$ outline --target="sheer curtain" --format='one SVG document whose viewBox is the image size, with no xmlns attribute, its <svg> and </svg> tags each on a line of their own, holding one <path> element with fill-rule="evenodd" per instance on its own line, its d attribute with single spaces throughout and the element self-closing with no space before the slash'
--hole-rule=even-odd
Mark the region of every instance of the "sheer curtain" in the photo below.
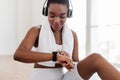
<svg viewBox="0 0 120 80">
<path fill-rule="evenodd" d="M 119 58 L 120 54 L 120 40 L 119 36 L 120 32 L 120 14 L 119 16 L 120 12 L 119 10 L 120 4 L 119 6 L 120 0 L 97 0 L 97 4 L 99 5 L 93 7 L 97 7 L 97 12 L 96 10 L 97 14 L 97 25 L 98 26 L 94 27 L 95 26 L 91 27 L 91 34 L 92 32 L 91 36 L 92 38 L 91 51 L 96 51 L 100 53 L 102 55 L 109 61 L 112 63 L 119 64 L 120 64 L 120 56 Z M 94 17 L 93 19 L 95 20 Z"/>
</svg>

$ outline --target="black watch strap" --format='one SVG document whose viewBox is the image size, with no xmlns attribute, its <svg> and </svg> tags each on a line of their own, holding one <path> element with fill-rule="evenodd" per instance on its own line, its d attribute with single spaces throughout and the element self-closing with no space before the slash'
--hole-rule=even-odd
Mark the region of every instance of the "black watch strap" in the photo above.
<svg viewBox="0 0 120 80">
<path fill-rule="evenodd" d="M 53 51 L 52 53 L 53 57 L 52 55 L 52 61 L 57 61 L 57 53 L 59 52 Z"/>
</svg>

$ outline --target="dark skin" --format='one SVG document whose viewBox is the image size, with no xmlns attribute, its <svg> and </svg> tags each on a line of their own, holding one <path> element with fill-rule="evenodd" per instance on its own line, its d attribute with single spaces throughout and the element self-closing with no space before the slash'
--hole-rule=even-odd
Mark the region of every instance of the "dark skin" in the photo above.
<svg viewBox="0 0 120 80">
<path fill-rule="evenodd" d="M 102 80 L 120 80 L 120 72 L 115 68 L 101 56 L 98 54 L 94 53 L 84 59 L 80 61 L 79 62 L 78 51 L 78 41 L 76 33 L 73 31 L 72 31 L 74 39 L 74 47 L 72 57 L 72 59 L 70 58 L 68 53 L 65 51 L 60 51 L 58 55 L 57 53 L 57 60 L 61 66 L 56 66 L 52 68 L 58 67 L 62 67 L 63 66 L 70 70 L 75 67 L 74 66 L 73 61 L 77 61 L 78 62 L 77 66 L 78 70 L 78 72 L 80 75 L 84 80 L 88 80 L 95 72 L 97 72 L 99 76 L 100 76 Z M 30 50 L 32 49 L 32 47 L 37 44 L 35 44 L 38 38 L 40 30 L 40 28 L 36 27 L 32 27 L 27 33 L 25 37 L 22 41 L 18 48 L 17 49 L 14 55 L 14 59 L 21 62 L 28 63 L 35 63 L 35 68 L 45 68 L 50 66 L 47 66 L 37 65 L 37 62 L 47 61 L 51 61 L 52 59 L 52 54 L 48 53 L 38 52 Z M 53 33 L 55 37 L 56 44 L 58 44 L 62 45 L 62 28 L 64 24 L 66 21 L 67 15 L 67 11 L 68 9 L 66 5 L 62 4 L 55 3 L 51 3 L 48 8 L 48 20 L 51 26 Z"/>
<path fill-rule="evenodd" d="M 36 27 L 32 27 L 28 32 L 23 40 L 17 49 L 14 56 L 14 59 L 22 62 L 29 63 L 35 63 L 35 66 L 33 66 L 38 68 L 38 67 L 46 68 L 46 67 L 48 68 L 49 66 L 45 66 L 39 65 L 39 66 L 36 64 L 37 62 L 46 61 L 51 61 L 52 59 L 52 54 L 47 53 L 45 54 L 42 52 L 36 52 L 31 50 L 34 45 L 37 45 L 35 44 L 38 38 L 40 32 L 40 28 Z M 48 21 L 50 22 L 53 33 L 55 37 L 56 44 L 62 45 L 62 28 L 66 20 L 67 16 L 67 6 L 65 5 L 52 4 L 49 6 L 48 13 Z M 72 61 L 69 57 L 68 58 L 69 54 L 64 51 L 62 51 L 62 55 L 57 54 L 57 60 L 62 64 L 60 65 L 66 66 L 67 69 L 69 69 L 73 68 L 74 65 L 70 62 L 73 61 L 77 61 L 79 60 L 78 57 L 78 46 L 77 37 L 76 33 L 72 31 L 74 38 L 74 47 L 75 47 L 73 51 Z M 63 64 L 63 62 L 67 62 L 67 64 Z M 55 6 L 59 8 L 56 9 Z M 67 65 L 69 64 L 70 66 Z M 61 53 L 60 51 L 59 53 Z"/>
<path fill-rule="evenodd" d="M 102 80 L 120 80 L 120 72 L 114 67 L 106 60 L 100 55 L 96 53 L 92 53 L 94 54 L 90 55 L 81 61 L 79 62 L 77 68 L 78 66 L 78 71 L 81 76 L 82 76 L 84 80 L 88 80 L 96 71 L 97 73 Z"/>
</svg>

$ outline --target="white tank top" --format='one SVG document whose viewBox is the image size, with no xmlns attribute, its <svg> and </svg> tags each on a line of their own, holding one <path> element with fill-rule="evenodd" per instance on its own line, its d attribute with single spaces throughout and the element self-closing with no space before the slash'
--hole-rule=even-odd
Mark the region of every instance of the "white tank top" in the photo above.
<svg viewBox="0 0 120 80">
<path fill-rule="evenodd" d="M 42 61 L 44 62 L 40 62 L 38 63 L 42 65 L 54 67 L 56 62 L 57 63 L 59 62 L 47 61 Z M 56 51 L 62 50 L 63 45 L 56 44 L 57 50 Z"/>
<path fill-rule="evenodd" d="M 62 45 L 56 44 L 57 50 L 62 50 Z"/>
</svg>

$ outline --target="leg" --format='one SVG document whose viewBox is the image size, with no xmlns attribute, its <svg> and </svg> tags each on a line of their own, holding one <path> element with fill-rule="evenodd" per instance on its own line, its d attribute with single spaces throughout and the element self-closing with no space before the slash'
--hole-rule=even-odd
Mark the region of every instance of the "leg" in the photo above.
<svg viewBox="0 0 120 80">
<path fill-rule="evenodd" d="M 101 56 L 98 54 L 92 54 L 86 58 L 78 63 L 77 68 L 78 68 L 78 72 L 83 79 L 88 80 L 93 74 L 93 73 L 97 72 L 99 76 L 100 76 L 102 80 L 120 80 L 120 72 L 115 68 Z"/>
</svg>

